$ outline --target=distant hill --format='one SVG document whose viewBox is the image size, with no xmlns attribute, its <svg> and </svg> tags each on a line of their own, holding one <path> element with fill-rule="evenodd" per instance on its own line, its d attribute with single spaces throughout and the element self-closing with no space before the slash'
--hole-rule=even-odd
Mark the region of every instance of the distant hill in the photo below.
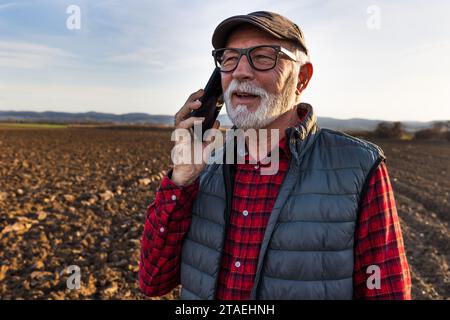
<svg viewBox="0 0 450 320">
<path fill-rule="evenodd" d="M 0 121 L 33 122 L 64 123 L 99 123 L 122 124 L 134 124 L 173 125 L 174 117 L 169 115 L 152 115 L 144 113 L 130 113 L 118 115 L 117 114 L 93 112 L 79 113 L 57 112 L 48 111 L 44 112 L 20 111 L 0 111 Z M 382 120 L 372 120 L 355 118 L 351 119 L 338 119 L 327 117 L 319 117 L 318 122 L 321 127 L 338 130 L 355 131 L 365 130 L 370 131 L 374 130 Z M 403 123 L 407 131 L 415 131 L 432 126 L 434 121 L 427 122 L 405 121 Z M 233 125 L 227 115 L 219 115 L 219 120 L 224 127 L 230 127 Z"/>
<path fill-rule="evenodd" d="M 327 117 L 318 117 L 318 123 L 320 127 L 343 131 L 373 131 L 377 126 L 381 122 L 385 122 L 382 120 L 374 120 L 354 118 L 350 119 L 339 119 Z M 402 122 L 408 132 L 409 131 L 414 132 L 422 129 L 431 127 L 435 121 L 426 122 L 408 121 Z M 231 121 L 227 115 L 219 115 L 218 119 L 221 123 L 222 126 L 227 126 L 231 127 L 232 125 Z"/>
<path fill-rule="evenodd" d="M 144 113 L 130 113 L 118 115 L 114 114 L 94 112 L 78 113 L 57 112 L 45 111 L 47 112 L 11 111 L 0 111 L 0 121 L 42 122 L 61 123 L 104 123 L 127 124 L 152 124 L 173 125 L 173 116 L 163 115 L 151 115 Z"/>
</svg>

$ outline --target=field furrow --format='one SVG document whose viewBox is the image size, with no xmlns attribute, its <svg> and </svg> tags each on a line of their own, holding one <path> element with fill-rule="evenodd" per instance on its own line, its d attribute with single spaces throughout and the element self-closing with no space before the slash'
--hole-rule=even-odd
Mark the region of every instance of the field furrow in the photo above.
<svg viewBox="0 0 450 320">
<path fill-rule="evenodd" d="M 137 275 L 145 209 L 152 201 L 161 180 L 170 168 L 171 132 L 162 128 L 145 130 L 141 128 L 114 130 L 110 128 L 22 129 L 0 129 L 0 250 L 0 298 L 69 299 L 145 299 L 139 289 Z M 380 140 L 375 142 L 383 148 L 388 158 L 387 164 L 394 190 L 408 259 L 412 270 L 413 298 L 418 299 L 450 299 L 449 277 L 450 241 L 449 221 L 450 211 L 450 144 L 443 142 L 431 142 Z M 80 267 L 82 286 L 80 290 L 67 289 L 67 266 L 76 265 Z M 178 287 L 170 293 L 157 299 L 176 299 L 180 291 Z"/>
</svg>

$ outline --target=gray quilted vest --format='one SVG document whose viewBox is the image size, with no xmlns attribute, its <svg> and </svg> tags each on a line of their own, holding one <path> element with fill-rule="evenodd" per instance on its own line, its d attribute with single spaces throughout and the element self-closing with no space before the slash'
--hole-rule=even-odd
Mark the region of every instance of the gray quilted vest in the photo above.
<svg viewBox="0 0 450 320">
<path fill-rule="evenodd" d="M 304 123 L 286 130 L 292 156 L 284 179 L 267 225 L 259 254 L 257 270 L 250 299 L 353 299 L 354 235 L 360 200 L 366 186 L 367 178 L 384 158 L 382 150 L 374 144 L 331 130 L 318 128 L 315 115 L 310 105 L 302 103 L 300 107 L 309 109 Z M 200 189 L 193 208 L 191 225 L 183 244 L 180 281 L 182 285 L 181 299 L 215 299 L 227 223 L 231 208 L 232 186 L 232 166 L 227 164 L 212 164 L 207 166 L 200 176 Z"/>
</svg>

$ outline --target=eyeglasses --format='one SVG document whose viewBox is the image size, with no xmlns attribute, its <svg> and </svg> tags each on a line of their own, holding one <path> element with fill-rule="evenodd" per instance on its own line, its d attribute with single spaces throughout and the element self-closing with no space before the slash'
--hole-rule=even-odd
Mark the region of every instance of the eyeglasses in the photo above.
<svg viewBox="0 0 450 320">
<path fill-rule="evenodd" d="M 280 54 L 293 61 L 297 62 L 294 53 L 278 45 L 261 45 L 248 48 L 225 48 L 217 49 L 212 51 L 216 66 L 219 67 L 221 72 L 231 72 L 236 69 L 241 58 L 244 54 L 249 62 L 249 63 L 255 70 L 262 71 L 266 71 L 274 68 L 276 65 Z"/>
</svg>

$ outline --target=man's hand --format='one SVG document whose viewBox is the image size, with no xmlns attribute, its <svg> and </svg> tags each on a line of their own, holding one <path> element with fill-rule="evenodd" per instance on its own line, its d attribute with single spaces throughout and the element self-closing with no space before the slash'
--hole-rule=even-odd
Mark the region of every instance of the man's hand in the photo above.
<svg viewBox="0 0 450 320">
<path fill-rule="evenodd" d="M 208 145 L 214 141 L 213 139 L 210 141 L 202 142 L 202 162 L 199 164 L 194 161 L 193 149 L 194 151 L 194 135 L 191 130 L 194 125 L 194 122 L 202 122 L 205 118 L 195 117 L 186 118 L 192 110 L 198 109 L 201 105 L 201 103 L 198 99 L 203 96 L 205 90 L 201 89 L 191 94 L 184 105 L 175 115 L 175 129 L 186 129 L 191 131 L 191 137 L 190 141 L 176 141 L 174 149 L 177 152 L 182 152 L 183 154 L 192 153 L 191 161 L 188 163 L 178 164 L 174 163 L 174 166 L 171 179 L 177 186 L 185 186 L 191 184 L 200 174 L 206 165 L 205 160 L 203 157 L 203 152 Z M 212 128 L 217 130 L 221 124 L 216 120 Z"/>
</svg>

